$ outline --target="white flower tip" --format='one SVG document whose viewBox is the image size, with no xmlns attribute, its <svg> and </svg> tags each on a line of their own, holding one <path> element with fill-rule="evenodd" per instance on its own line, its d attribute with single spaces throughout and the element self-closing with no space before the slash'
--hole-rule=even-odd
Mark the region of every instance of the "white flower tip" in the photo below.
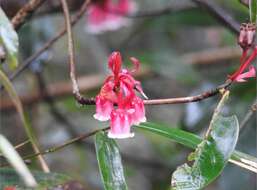
<svg viewBox="0 0 257 190">
<path fill-rule="evenodd" d="M 111 118 L 110 117 L 106 117 L 98 114 L 94 114 L 93 116 L 96 120 L 103 121 L 107 121 Z"/>
<path fill-rule="evenodd" d="M 146 117 L 142 117 L 144 118 L 140 119 L 140 122 L 146 122 L 147 121 Z"/>
<path fill-rule="evenodd" d="M 134 133 L 127 133 L 119 134 L 115 134 L 110 131 L 108 133 L 108 137 L 110 138 L 117 139 L 121 139 L 130 138 L 134 137 Z"/>
</svg>

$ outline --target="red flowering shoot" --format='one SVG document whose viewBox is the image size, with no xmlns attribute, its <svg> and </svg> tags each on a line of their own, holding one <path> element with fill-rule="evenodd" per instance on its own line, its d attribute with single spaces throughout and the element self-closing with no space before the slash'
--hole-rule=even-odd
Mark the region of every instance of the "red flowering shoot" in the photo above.
<svg viewBox="0 0 257 190">
<path fill-rule="evenodd" d="M 232 81 L 241 82 L 246 82 L 246 79 L 249 78 L 256 77 L 256 72 L 254 66 L 252 65 L 254 62 L 256 58 L 257 54 L 257 46 L 255 46 L 255 47 L 251 54 L 247 57 L 248 51 L 252 48 L 254 44 L 256 28 L 255 24 L 249 23 L 243 23 L 240 28 L 240 32 L 238 40 L 238 43 L 241 47 L 243 52 L 242 53 L 242 57 L 241 55 L 240 62 L 241 64 L 237 71 L 235 72 L 230 76 L 229 77 Z M 249 69 L 248 70 L 248 71 L 245 70 Z"/>
<path fill-rule="evenodd" d="M 138 124 L 146 121 L 144 104 L 142 99 L 138 95 L 137 97 L 136 91 L 138 91 L 142 96 L 146 97 L 142 90 L 141 83 L 133 78 L 132 73 L 136 71 L 139 67 L 139 61 L 135 58 L 130 58 L 131 62 L 133 63 L 135 68 L 131 70 L 126 69 L 122 69 L 122 60 L 120 52 L 113 52 L 110 56 L 108 62 L 108 66 L 112 73 L 105 80 L 100 92 L 96 97 L 96 114 L 94 114 L 94 118 L 100 121 L 106 121 L 110 120 L 110 130 L 107 135 L 111 138 L 127 138 L 135 136 L 131 131 L 131 126 L 134 124 Z"/>
</svg>

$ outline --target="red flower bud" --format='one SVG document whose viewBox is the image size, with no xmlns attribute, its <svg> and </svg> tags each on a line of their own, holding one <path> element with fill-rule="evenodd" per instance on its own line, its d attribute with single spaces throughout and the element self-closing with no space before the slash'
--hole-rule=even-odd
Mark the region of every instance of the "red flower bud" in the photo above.
<svg viewBox="0 0 257 190">
<path fill-rule="evenodd" d="M 251 47 L 252 46 L 253 46 L 255 38 L 256 29 L 256 25 L 253 23 L 242 23 L 240 29 L 240 33 L 238 39 L 238 43 L 244 51 Z"/>
</svg>

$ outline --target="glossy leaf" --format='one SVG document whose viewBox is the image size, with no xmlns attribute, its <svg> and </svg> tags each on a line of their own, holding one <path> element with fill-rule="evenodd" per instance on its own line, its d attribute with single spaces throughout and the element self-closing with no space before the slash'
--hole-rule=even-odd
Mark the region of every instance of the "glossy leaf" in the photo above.
<svg viewBox="0 0 257 190">
<path fill-rule="evenodd" d="M 186 164 L 181 166 L 173 173 L 172 178 L 172 189 L 177 190 L 196 190 L 201 189 L 207 185 L 215 179 L 222 171 L 231 155 L 234 150 L 237 141 L 239 128 L 238 127 L 238 122 L 235 116 L 229 117 L 225 117 L 219 116 L 215 121 L 211 132 L 209 136 L 199 144 L 194 154 L 195 161 L 192 167 L 190 167 Z"/>
<path fill-rule="evenodd" d="M 3 46 L 6 54 L 6 57 L 7 63 L 10 68 L 10 69 L 14 69 L 18 64 L 17 53 L 18 55 L 18 44 L 19 46 L 18 40 L 18 36 L 16 32 L 13 28 L 12 25 L 3 11 L 0 6 L 0 46 Z"/>
<path fill-rule="evenodd" d="M 32 173 L 38 183 L 38 187 L 35 189 L 53 189 L 53 187 L 59 187 L 59 185 L 68 183 L 71 179 L 67 176 L 62 174 L 52 173 L 45 173 L 37 171 L 32 172 Z M 29 190 L 25 186 L 22 179 L 18 176 L 15 170 L 8 168 L 1 168 L 0 171 L 0 189 L 4 189 L 4 187 L 10 186 L 14 186 L 17 188 L 15 189 L 24 190 Z"/>
<path fill-rule="evenodd" d="M 139 123 L 141 124 L 134 127 L 150 131 L 157 134 L 171 139 L 174 140 L 174 141 L 186 146 L 187 147 L 195 149 L 200 142 L 201 144 L 202 139 L 198 136 L 192 133 L 187 132 L 177 128 L 173 128 L 158 124 L 147 122 L 143 123 Z"/>
<path fill-rule="evenodd" d="M 175 142 L 183 145 L 189 148 L 195 149 L 200 142 L 201 144 L 202 138 L 192 133 L 187 132 L 182 130 L 178 128 L 172 128 L 167 126 L 154 123 L 146 122 L 148 123 L 140 123 L 140 125 L 134 126 L 136 128 L 151 132 L 161 136 L 166 137 Z M 243 153 L 239 151 L 235 150 L 232 155 L 230 161 L 235 164 L 240 165 L 239 166 L 251 171 L 257 173 L 257 158 L 254 157 L 250 155 Z"/>
<path fill-rule="evenodd" d="M 228 97 L 229 92 L 226 91 L 214 112 L 210 125 L 205 138 L 198 146 L 195 152 L 191 155 L 194 161 L 192 167 L 185 164 L 177 168 L 177 170 L 173 173 L 172 178 L 171 185 L 173 190 L 197 190 L 201 189 L 205 187 L 210 183 L 217 178 L 220 174 L 228 161 L 234 150 L 237 142 L 239 131 L 239 125 L 236 116 L 226 117 L 222 117 L 221 111 L 225 102 Z"/>
<path fill-rule="evenodd" d="M 104 186 L 105 190 L 128 190 L 124 175 L 123 168 L 119 151 L 118 147 L 116 143 L 113 139 L 108 138 L 106 134 L 104 132 L 100 132 L 96 134 L 95 141 L 96 152 L 99 168 Z"/>
<path fill-rule="evenodd" d="M 257 11 L 257 0 L 249 0 L 249 8 L 250 20 L 252 23 L 256 23 Z"/>
</svg>

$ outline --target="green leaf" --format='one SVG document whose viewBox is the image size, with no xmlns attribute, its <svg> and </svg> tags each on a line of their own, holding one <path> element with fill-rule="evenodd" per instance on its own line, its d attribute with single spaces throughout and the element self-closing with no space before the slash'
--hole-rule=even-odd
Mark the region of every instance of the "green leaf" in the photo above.
<svg viewBox="0 0 257 190">
<path fill-rule="evenodd" d="M 252 23 L 256 23 L 257 11 L 257 0 L 249 0 L 249 8 L 250 20 Z"/>
<path fill-rule="evenodd" d="M 116 143 L 113 139 L 108 138 L 106 134 L 104 132 L 100 132 L 96 134 L 95 141 L 96 152 L 99 168 L 104 186 L 105 190 L 128 190 L 124 175 L 123 168 L 119 151 L 118 147 Z"/>
<path fill-rule="evenodd" d="M 47 188 L 49 189 L 53 189 L 51 188 L 56 187 L 59 185 L 67 183 L 71 180 L 68 176 L 62 174 L 52 173 L 45 173 L 37 171 L 33 171 L 32 173 L 38 183 L 38 187 L 33 189 L 38 189 L 42 190 Z M 16 186 L 16 189 L 19 190 L 27 190 L 30 188 L 25 187 L 25 185 L 18 175 L 17 174 L 15 170 L 8 168 L 1 168 L 0 171 L 0 180 L 1 178 L 0 185 L 0 189 L 4 189 L 4 187 L 9 186 Z"/>
<path fill-rule="evenodd" d="M 16 32 L 13 28 L 12 25 L 3 11 L 0 6 L 0 46 L 3 46 L 6 52 L 5 52 L 7 56 L 7 63 L 11 70 L 17 67 L 18 63 L 17 55 L 18 53 L 18 47 L 19 45 L 18 40 L 18 36 Z"/>
<path fill-rule="evenodd" d="M 172 189 L 177 190 L 196 190 L 201 189 L 206 186 L 216 178 L 222 171 L 231 155 L 234 150 L 237 141 L 239 129 L 237 118 L 234 116 L 229 117 L 225 117 L 220 116 L 215 119 L 212 128 L 212 130 L 207 138 L 201 142 L 195 152 L 195 161 L 192 167 L 190 167 L 186 164 L 181 166 L 173 173 L 172 178 Z"/>
<path fill-rule="evenodd" d="M 229 93 L 230 92 L 226 91 L 214 112 L 210 125 L 205 138 L 198 146 L 194 154 L 194 162 L 191 168 L 186 163 L 176 169 L 172 176 L 171 190 L 197 190 L 201 189 L 205 187 L 219 176 L 223 169 L 227 163 L 235 148 L 237 142 L 239 131 L 239 125 L 236 116 L 227 117 L 223 117 L 221 113 L 224 104 L 228 97 Z"/>
<path fill-rule="evenodd" d="M 200 142 L 201 144 L 202 139 L 198 136 L 192 133 L 187 132 L 182 130 L 178 128 L 173 128 L 158 124 L 147 122 L 143 123 L 140 123 L 140 125 L 136 125 L 135 127 L 147 130 L 157 134 L 171 139 L 185 146 L 190 148 L 195 149 Z"/>
<path fill-rule="evenodd" d="M 167 126 L 154 123 L 147 122 L 145 123 L 140 123 L 140 125 L 134 126 L 136 128 L 148 131 L 168 138 L 172 140 L 189 148 L 195 149 L 200 142 L 201 144 L 202 138 L 192 133 L 187 132 L 182 130 L 178 128 L 172 128 Z M 251 171 L 257 173 L 257 159 L 254 157 L 236 150 L 235 150 L 232 155 L 230 161 L 235 164 L 239 165 L 239 166 Z"/>
</svg>

